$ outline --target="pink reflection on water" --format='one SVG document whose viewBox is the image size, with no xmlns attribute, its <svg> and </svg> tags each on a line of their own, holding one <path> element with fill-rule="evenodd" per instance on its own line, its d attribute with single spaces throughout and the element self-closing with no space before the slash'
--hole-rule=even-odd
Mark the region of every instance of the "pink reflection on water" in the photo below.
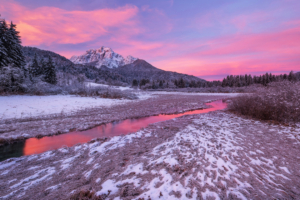
<svg viewBox="0 0 300 200">
<path fill-rule="evenodd" d="M 225 109 L 228 105 L 220 100 L 205 104 L 213 107 L 207 109 L 190 111 L 184 113 L 167 115 L 161 115 L 142 118 L 136 119 L 129 119 L 121 121 L 98 126 L 94 128 L 81 132 L 77 131 L 55 136 L 44 137 L 40 139 L 34 138 L 27 139 L 25 142 L 25 146 L 23 150 L 23 155 L 29 155 L 41 153 L 46 151 L 60 148 L 64 146 L 70 147 L 76 144 L 81 143 L 86 143 L 94 138 L 109 137 L 127 134 L 130 133 L 135 132 L 148 125 L 154 123 L 168 120 L 179 117 L 185 115 L 207 113 L 213 111 Z"/>
</svg>

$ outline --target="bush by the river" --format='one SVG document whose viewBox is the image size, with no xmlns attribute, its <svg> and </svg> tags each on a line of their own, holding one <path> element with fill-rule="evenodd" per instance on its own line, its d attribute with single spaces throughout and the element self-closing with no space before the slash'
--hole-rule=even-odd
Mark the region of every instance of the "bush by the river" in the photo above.
<svg viewBox="0 0 300 200">
<path fill-rule="evenodd" d="M 255 118 L 263 120 L 274 120 L 280 122 L 286 123 L 293 122 L 300 122 L 300 82 L 295 83 L 287 81 L 282 81 L 284 82 L 279 82 L 270 84 L 264 88 L 260 88 L 260 90 L 254 93 L 240 96 L 234 99 L 230 105 L 229 104 L 229 109 L 238 113 Z"/>
</svg>

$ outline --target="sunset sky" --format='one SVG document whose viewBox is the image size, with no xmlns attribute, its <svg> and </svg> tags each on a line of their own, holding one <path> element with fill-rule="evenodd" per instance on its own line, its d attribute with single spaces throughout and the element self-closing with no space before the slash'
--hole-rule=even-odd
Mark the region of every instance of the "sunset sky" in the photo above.
<svg viewBox="0 0 300 200">
<path fill-rule="evenodd" d="M 286 73 L 290 71 L 300 71 L 300 0 L 194 0 L 190 1 L 164 0 L 73 0 L 0 0 L 0 13 L 2 17 L 17 24 L 17 30 L 21 32 L 22 41 L 24 46 L 33 46 L 43 49 L 53 51 L 69 58 L 73 55 L 80 55 L 89 49 L 94 49 L 104 46 L 110 47 L 116 52 L 124 56 L 131 55 L 144 60 L 161 69 L 194 75 L 209 80 L 220 79 L 229 74 L 260 74 L 268 72 L 277 73 Z"/>
</svg>

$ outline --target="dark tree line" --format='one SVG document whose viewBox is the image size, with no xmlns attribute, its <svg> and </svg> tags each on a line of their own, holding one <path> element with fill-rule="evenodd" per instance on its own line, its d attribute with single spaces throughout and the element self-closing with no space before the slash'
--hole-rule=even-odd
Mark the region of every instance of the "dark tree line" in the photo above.
<svg viewBox="0 0 300 200">
<path fill-rule="evenodd" d="M 33 76 L 34 77 L 41 77 L 44 81 L 49 83 L 52 84 L 56 84 L 57 82 L 55 67 L 52 60 L 51 56 L 48 56 L 48 60 L 47 60 L 43 58 L 39 64 L 37 58 L 36 53 L 35 55 L 32 62 L 32 63 L 29 68 L 29 73 L 31 80 Z"/>
<path fill-rule="evenodd" d="M 231 75 L 224 78 L 221 84 L 222 87 L 239 87 L 248 86 L 254 84 L 260 84 L 265 86 L 270 83 L 273 82 L 279 82 L 285 80 L 293 81 L 297 81 L 298 80 L 295 74 L 292 71 L 288 74 L 272 75 L 272 73 L 267 73 L 263 75 L 257 76 L 245 75 L 239 75 L 235 76 Z"/>
<path fill-rule="evenodd" d="M 220 87 L 243 87 L 248 86 L 254 84 L 260 84 L 265 86 L 272 82 L 278 82 L 286 80 L 291 81 L 298 81 L 299 78 L 291 71 L 289 74 L 273 75 L 271 73 L 267 73 L 263 75 L 257 76 L 247 75 L 230 75 L 223 79 L 223 81 L 197 81 L 197 82 L 193 80 L 191 81 L 187 81 L 182 78 L 173 80 L 169 82 L 164 80 L 152 80 L 152 82 L 151 81 L 147 79 L 143 79 L 139 80 L 134 79 L 132 83 L 132 86 L 138 86 L 142 87 L 146 85 L 152 83 L 152 85 L 148 88 L 156 89 L 161 88 L 169 88 L 170 84 L 172 84 L 177 88 L 185 88 L 189 87 L 194 88 Z"/>
</svg>

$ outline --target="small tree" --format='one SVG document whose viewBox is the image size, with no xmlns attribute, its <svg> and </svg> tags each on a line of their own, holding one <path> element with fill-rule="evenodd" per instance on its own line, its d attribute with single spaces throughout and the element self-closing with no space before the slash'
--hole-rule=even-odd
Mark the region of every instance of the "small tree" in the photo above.
<svg viewBox="0 0 300 200">
<path fill-rule="evenodd" d="M 185 83 L 183 79 L 184 78 L 181 78 L 178 83 L 178 87 L 180 88 L 184 88 L 185 87 Z"/>
<path fill-rule="evenodd" d="M 133 79 L 132 86 L 138 86 L 138 81 L 135 79 Z"/>
<path fill-rule="evenodd" d="M 32 77 L 36 77 L 41 75 L 43 73 L 41 73 L 42 71 L 39 64 L 38 65 L 37 56 L 35 53 L 33 60 L 32 59 L 32 64 L 30 66 L 29 72 Z"/>
<path fill-rule="evenodd" d="M 51 56 L 48 57 L 48 62 L 47 62 L 45 70 L 44 68 L 44 72 L 45 78 L 44 76 L 45 81 L 51 84 L 54 84 L 54 86 L 57 82 L 57 80 L 55 68 L 54 64 L 53 64 Z"/>
<path fill-rule="evenodd" d="M 160 88 L 164 87 L 163 86 L 163 82 L 164 81 L 160 80 L 159 85 Z"/>
<path fill-rule="evenodd" d="M 288 80 L 291 81 L 295 81 L 296 80 L 295 73 L 294 75 L 293 71 L 291 71 L 288 76 Z"/>
</svg>

